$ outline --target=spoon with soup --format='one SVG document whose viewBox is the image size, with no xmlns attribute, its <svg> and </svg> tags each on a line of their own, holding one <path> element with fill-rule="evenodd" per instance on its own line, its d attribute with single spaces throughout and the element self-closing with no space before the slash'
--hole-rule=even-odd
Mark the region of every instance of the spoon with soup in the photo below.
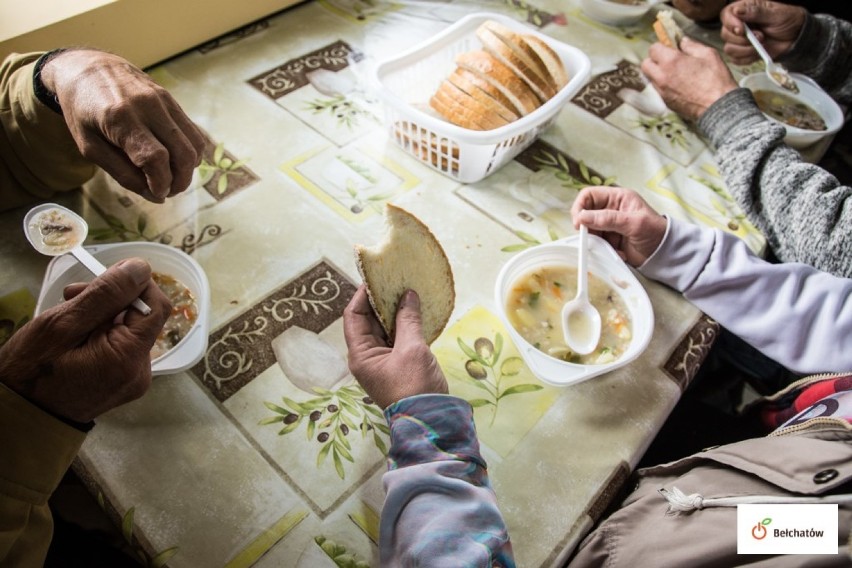
<svg viewBox="0 0 852 568">
<path fill-rule="evenodd" d="M 81 245 L 88 235 L 88 226 L 84 219 L 69 209 L 53 203 L 47 203 L 35 207 L 26 214 L 23 224 L 24 232 L 32 246 L 39 252 L 48 256 L 59 256 L 70 253 L 94 275 L 99 276 L 108 269 Z M 151 308 L 138 297 L 132 304 L 137 310 L 146 315 L 151 312 Z"/>
<path fill-rule="evenodd" d="M 568 347 L 578 354 L 585 355 L 594 351 L 601 337 L 601 315 L 589 300 L 588 289 L 588 231 L 586 226 L 581 225 L 578 247 L 578 282 L 577 293 L 574 299 L 569 301 L 563 306 L 561 314 L 563 326 L 564 340 Z"/>
<path fill-rule="evenodd" d="M 764 62 L 767 75 L 773 83 L 793 93 L 798 93 L 799 89 L 797 83 L 783 66 L 775 62 L 768 53 L 747 24 L 743 22 L 744 31 L 747 38 Z"/>
</svg>

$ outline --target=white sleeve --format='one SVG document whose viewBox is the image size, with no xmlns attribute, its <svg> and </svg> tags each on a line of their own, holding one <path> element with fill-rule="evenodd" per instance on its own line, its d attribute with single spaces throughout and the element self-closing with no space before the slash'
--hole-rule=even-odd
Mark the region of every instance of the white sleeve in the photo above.
<svg viewBox="0 0 852 568">
<path fill-rule="evenodd" d="M 659 248 L 638 270 L 646 276 L 675 288 L 700 309 L 730 331 L 775 361 L 798 373 L 842 372 L 852 370 L 852 280 L 836 277 L 800 263 L 772 264 L 754 255 L 740 239 L 723 231 L 704 228 L 670 218 L 666 234 Z"/>
</svg>

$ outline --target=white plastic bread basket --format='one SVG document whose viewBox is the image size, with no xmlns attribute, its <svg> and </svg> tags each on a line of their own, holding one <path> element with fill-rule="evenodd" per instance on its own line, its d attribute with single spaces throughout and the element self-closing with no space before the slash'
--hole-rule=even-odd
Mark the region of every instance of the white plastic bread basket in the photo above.
<svg viewBox="0 0 852 568">
<path fill-rule="evenodd" d="M 429 166 L 462 183 L 476 182 L 497 170 L 533 142 L 538 135 L 551 124 L 560 110 L 589 78 L 591 65 L 588 56 L 579 49 L 553 39 L 511 18 L 495 13 L 477 13 L 468 15 L 427 41 L 393 58 L 384 61 L 376 67 L 375 78 L 378 94 L 385 104 L 385 118 L 392 138 L 407 152 Z M 549 100 L 533 112 L 507 125 L 488 131 L 469 130 L 447 122 L 429 110 L 428 100 L 455 68 L 455 59 L 458 54 L 482 48 L 475 34 L 476 29 L 486 20 L 495 20 L 519 33 L 536 35 L 558 53 L 569 76 L 569 82 Z"/>
</svg>

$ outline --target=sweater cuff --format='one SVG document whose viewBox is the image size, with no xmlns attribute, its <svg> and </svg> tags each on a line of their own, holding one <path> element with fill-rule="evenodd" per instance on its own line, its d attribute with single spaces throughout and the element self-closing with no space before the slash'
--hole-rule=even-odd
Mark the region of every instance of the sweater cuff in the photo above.
<svg viewBox="0 0 852 568">
<path fill-rule="evenodd" d="M 668 217 L 668 224 L 666 233 L 658 248 L 638 269 L 644 276 L 660 282 L 680 292 L 687 291 L 703 271 L 714 248 L 715 234 L 713 230 L 700 227 L 694 224 Z"/>
<path fill-rule="evenodd" d="M 700 118 L 698 124 L 699 129 L 706 135 L 717 148 L 730 138 L 737 135 L 741 131 L 749 128 L 757 123 L 768 121 L 757 105 L 750 90 L 741 87 L 727 93 L 711 105 Z"/>
<path fill-rule="evenodd" d="M 85 433 L 67 425 L 41 410 L 4 386 L 0 384 L 0 493 L 37 506 L 44 505 L 56 488 L 73 461 L 86 437 Z"/>
<path fill-rule="evenodd" d="M 389 469 L 392 470 L 420 464 L 441 461 L 472 461 L 486 468 L 485 462 L 481 456 L 473 418 L 473 409 L 467 401 L 451 395 L 430 394 L 408 397 L 389 406 L 384 412 L 390 427 L 391 448 L 388 455 Z"/>
</svg>

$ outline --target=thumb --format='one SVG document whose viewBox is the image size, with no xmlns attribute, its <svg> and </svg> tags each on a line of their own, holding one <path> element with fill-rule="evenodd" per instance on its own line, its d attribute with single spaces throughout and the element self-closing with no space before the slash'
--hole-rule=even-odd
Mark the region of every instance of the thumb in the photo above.
<svg viewBox="0 0 852 568">
<path fill-rule="evenodd" d="M 65 313 L 67 318 L 75 318 L 84 325 L 69 327 L 69 329 L 77 329 L 80 334 L 86 334 L 92 329 L 113 319 L 118 314 L 127 309 L 130 305 L 147 287 L 151 278 L 151 266 L 142 259 L 131 258 L 114 265 L 65 303 Z"/>
<path fill-rule="evenodd" d="M 424 342 L 422 330 L 422 324 L 419 295 L 413 290 L 409 289 L 404 292 L 399 304 L 396 316 L 396 325 L 394 347 L 403 346 Z"/>
</svg>

